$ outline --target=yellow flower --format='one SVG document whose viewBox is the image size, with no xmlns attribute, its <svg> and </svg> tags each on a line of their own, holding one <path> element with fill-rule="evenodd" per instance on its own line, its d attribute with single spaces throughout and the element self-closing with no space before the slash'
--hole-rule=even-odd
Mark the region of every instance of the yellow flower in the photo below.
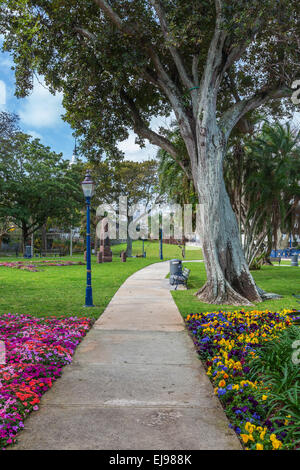
<svg viewBox="0 0 300 470">
<path fill-rule="evenodd" d="M 255 429 L 255 426 L 253 425 L 249 422 L 247 422 L 245 426 L 245 430 L 249 432 L 249 434 L 252 434 Z"/>
<path fill-rule="evenodd" d="M 225 387 L 226 386 L 226 382 L 223 380 L 222 379 L 219 383 L 219 387 Z"/>
<path fill-rule="evenodd" d="M 247 443 L 249 439 L 249 435 L 245 434 L 241 434 L 241 437 L 244 443 Z"/>
<path fill-rule="evenodd" d="M 276 439 L 272 441 L 273 449 L 277 450 L 278 449 L 281 447 L 282 447 L 282 442 Z"/>
<path fill-rule="evenodd" d="M 267 400 L 268 396 L 267 395 L 263 395 L 262 398 L 263 401 Z"/>
<path fill-rule="evenodd" d="M 261 432 L 260 435 L 260 439 L 263 441 L 265 437 L 266 431 L 265 430 Z"/>
<path fill-rule="evenodd" d="M 256 450 L 263 450 L 264 448 L 262 444 L 258 443 L 256 445 Z"/>
</svg>

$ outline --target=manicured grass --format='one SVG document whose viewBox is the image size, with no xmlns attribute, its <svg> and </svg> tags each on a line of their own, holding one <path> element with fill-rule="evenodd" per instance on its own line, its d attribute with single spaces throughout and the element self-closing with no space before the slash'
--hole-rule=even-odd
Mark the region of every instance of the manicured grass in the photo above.
<svg viewBox="0 0 300 470">
<path fill-rule="evenodd" d="M 300 309 L 300 305 L 292 295 L 293 293 L 300 294 L 300 269 L 293 267 L 281 267 L 263 266 L 261 270 L 252 272 L 253 275 L 258 285 L 268 292 L 272 292 L 280 294 L 284 298 L 277 300 L 265 301 L 255 305 L 260 310 L 279 311 L 283 309 Z M 201 286 L 205 283 L 206 277 L 204 263 L 187 263 L 184 265 L 191 270 L 188 285 L 189 289 L 185 291 L 172 291 L 173 297 L 181 313 L 184 317 L 188 314 L 203 312 L 211 312 L 221 310 L 232 311 L 237 310 L 237 306 L 221 305 L 211 305 L 199 301 L 194 295 Z M 253 307 L 245 307 L 244 310 L 253 310 Z"/>
<path fill-rule="evenodd" d="M 163 254 L 164 260 L 171 259 L 175 258 L 182 259 L 182 251 L 177 245 L 173 245 L 163 244 Z M 146 257 L 157 260 L 159 257 L 159 244 L 156 240 L 155 242 L 145 241 L 144 244 L 144 248 L 146 252 Z M 202 250 L 192 247 L 187 246 L 185 260 L 199 260 L 203 259 L 202 254 Z M 137 241 L 133 243 L 133 255 L 142 255 L 142 241 Z M 121 244 L 113 247 L 112 250 L 116 255 L 121 253 L 121 251 L 126 250 L 126 244 Z"/>
<path fill-rule="evenodd" d="M 145 249 L 147 253 L 147 258 L 128 258 L 127 263 L 121 263 L 119 255 L 121 251 L 125 249 L 125 245 L 118 245 L 111 248 L 114 254 L 112 263 L 97 264 L 95 256 L 92 257 L 92 277 L 94 308 L 84 308 L 86 279 L 86 266 L 69 266 L 63 267 L 41 266 L 41 272 L 31 272 L 5 267 L 0 267 L 0 313 L 21 313 L 42 316 L 54 315 L 59 316 L 70 316 L 77 315 L 98 318 L 120 286 L 130 275 L 148 265 L 159 261 L 159 247 L 158 242 L 145 242 Z M 164 245 L 164 259 L 171 259 L 180 255 L 181 251 L 177 246 Z M 142 242 L 136 241 L 133 247 L 133 255 L 142 253 Z M 191 259 L 201 258 L 201 250 L 186 252 Z M 76 255 L 71 258 L 67 257 L 61 258 L 65 260 L 83 261 L 83 255 Z M 14 261 L 19 259 L 11 257 L 1 259 L 0 261 Z M 38 262 L 39 258 L 35 258 L 29 262 L 33 264 Z M 51 258 L 58 262 L 59 258 Z"/>
</svg>

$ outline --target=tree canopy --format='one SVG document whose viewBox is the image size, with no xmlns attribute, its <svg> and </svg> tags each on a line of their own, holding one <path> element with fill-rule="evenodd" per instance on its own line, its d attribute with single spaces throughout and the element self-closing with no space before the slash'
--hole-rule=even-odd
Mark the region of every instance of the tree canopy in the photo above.
<svg viewBox="0 0 300 470">
<path fill-rule="evenodd" d="M 33 139 L 29 136 L 21 132 L 16 132 L 13 137 L 0 136 L 0 218 L 9 217 L 16 225 L 22 229 L 24 242 L 33 233 L 44 225 L 49 217 L 59 219 L 65 223 L 72 223 L 75 211 L 83 205 L 83 197 L 80 185 L 81 171 L 75 171 L 74 167 L 70 168 L 69 162 L 63 159 L 61 154 L 57 154 L 41 144 L 38 139 Z"/>
<path fill-rule="evenodd" d="M 4 36 L 4 49 L 12 52 L 15 63 L 17 95 L 24 96 L 32 89 L 34 72 L 43 75 L 51 90 L 63 90 L 67 121 L 84 137 L 84 149 L 92 152 L 94 158 L 119 158 L 116 144 L 127 137 L 129 128 L 134 130 L 141 145 L 147 140 L 163 149 L 176 159 L 185 173 L 190 169 L 201 206 L 202 217 L 205 222 L 200 229 L 208 282 L 196 293 L 201 300 L 216 304 L 248 305 L 262 300 L 263 293 L 256 285 L 249 271 L 240 242 L 238 228 L 223 181 L 223 164 L 229 137 L 235 128 L 249 130 L 249 114 L 264 105 L 265 112 L 279 116 L 292 110 L 292 85 L 299 74 L 299 49 L 300 3 L 296 0 L 204 0 L 200 2 L 181 0 L 89 0 L 82 2 L 75 0 L 3 0 L 0 6 L 0 31 Z M 167 116 L 174 115 L 188 154 L 188 164 L 178 158 L 178 150 L 169 139 L 165 129 L 153 130 L 150 125 L 152 118 L 160 115 Z"/>
<path fill-rule="evenodd" d="M 175 155 L 176 150 L 163 132 L 157 133 L 150 129 L 151 118 L 160 114 L 164 116 L 174 111 L 177 121 L 185 122 L 185 134 L 193 132 L 191 117 L 201 111 L 201 93 L 206 78 L 205 69 L 209 62 L 215 61 L 213 73 L 218 74 L 218 90 L 217 111 L 225 133 L 230 132 L 236 123 L 247 127 L 244 117 L 257 106 L 270 104 L 271 110 L 277 114 L 283 112 L 280 102 L 272 99 L 290 96 L 292 82 L 297 77 L 299 61 L 299 2 L 295 0 L 267 0 L 263 3 L 257 0 L 206 0 L 202 2 L 141 0 L 124 0 L 120 1 L 88 0 L 83 3 L 76 0 L 2 0 L 0 10 L 0 31 L 5 37 L 4 49 L 12 51 L 16 69 L 17 96 L 25 96 L 32 88 L 34 71 L 44 76 L 51 90 L 63 90 L 66 118 L 85 138 L 85 148 L 92 147 L 115 155 L 117 141 L 127 138 L 129 128 L 134 128 L 141 144 L 145 138 Z"/>
</svg>

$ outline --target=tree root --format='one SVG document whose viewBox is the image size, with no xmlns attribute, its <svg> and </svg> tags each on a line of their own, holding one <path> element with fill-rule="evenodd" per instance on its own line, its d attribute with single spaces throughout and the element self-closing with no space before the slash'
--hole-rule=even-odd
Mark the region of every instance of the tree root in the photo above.
<svg viewBox="0 0 300 470">
<path fill-rule="evenodd" d="M 257 290 L 263 301 L 267 300 L 280 299 L 282 298 L 282 296 L 278 294 L 273 293 L 269 293 L 260 288 L 261 287 L 256 286 Z"/>
<path fill-rule="evenodd" d="M 219 305 L 219 304 L 239 306 L 253 306 L 253 304 L 246 298 L 241 295 L 237 292 L 230 286 L 228 282 L 224 282 L 219 286 L 214 286 L 210 283 L 206 283 L 195 295 L 198 299 L 206 303 Z"/>
</svg>

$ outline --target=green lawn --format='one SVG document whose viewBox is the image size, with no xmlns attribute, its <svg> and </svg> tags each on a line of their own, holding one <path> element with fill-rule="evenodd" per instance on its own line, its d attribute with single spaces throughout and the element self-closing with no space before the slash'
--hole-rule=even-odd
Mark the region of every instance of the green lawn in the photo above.
<svg viewBox="0 0 300 470">
<path fill-rule="evenodd" d="M 97 264 L 95 256 L 92 257 L 92 278 L 94 303 L 96 308 L 83 309 L 85 299 L 86 271 L 85 266 L 47 267 L 41 267 L 41 272 L 30 272 L 0 266 L 0 313 L 26 313 L 39 316 L 52 315 L 63 315 L 68 316 L 73 315 L 90 316 L 98 318 L 120 286 L 130 275 L 148 265 L 159 261 L 159 246 L 157 242 L 145 242 L 145 249 L 147 253 L 147 258 L 129 258 L 126 263 L 121 263 L 119 255 L 121 251 L 125 249 L 125 245 L 118 245 L 111 248 L 114 254 L 112 263 Z M 175 257 L 181 257 L 181 251 L 177 246 L 163 245 L 164 259 L 171 259 Z M 199 259 L 202 255 L 200 250 L 187 251 L 187 259 Z M 133 255 L 142 253 L 142 242 L 134 242 Z M 8 262 L 18 260 L 15 258 L 1 258 L 0 261 Z M 83 255 L 74 255 L 71 260 L 83 260 Z M 63 260 L 71 259 L 70 257 L 64 257 Z M 39 259 L 34 257 L 33 263 Z M 59 261 L 59 257 L 54 259 Z"/>
<path fill-rule="evenodd" d="M 290 267 L 263 266 L 261 270 L 252 273 L 258 285 L 268 292 L 276 292 L 284 297 L 278 300 L 266 301 L 255 305 L 255 307 L 245 307 L 245 310 L 252 310 L 255 308 L 261 310 L 269 309 L 275 311 L 281 310 L 285 308 L 294 309 L 300 309 L 300 305 L 295 298 L 292 297 L 292 293 L 300 294 L 300 268 Z M 184 317 L 188 314 L 206 311 L 225 310 L 229 311 L 236 310 L 237 306 L 221 305 L 212 305 L 201 302 L 194 296 L 195 292 L 203 285 L 206 279 L 205 267 L 203 263 L 187 263 L 184 265 L 191 270 L 188 285 L 189 289 L 185 291 L 172 291 L 172 295 L 179 309 Z"/>
<path fill-rule="evenodd" d="M 98 318 L 120 286 L 130 275 L 148 265 L 159 261 L 159 242 L 150 242 L 145 242 L 146 258 L 129 258 L 126 263 L 121 263 L 119 253 L 126 248 L 125 244 L 112 247 L 113 255 L 113 263 L 97 264 L 95 256 L 92 257 L 92 277 L 94 301 L 96 308 L 84 309 L 86 275 L 85 266 L 49 267 L 43 266 L 40 272 L 29 272 L 0 266 L 0 313 L 27 313 L 39 316 L 50 315 L 83 315 Z M 294 293 L 300 293 L 300 268 L 278 267 L 265 267 L 253 273 L 259 285 L 268 291 L 276 292 L 285 296 L 280 300 L 260 303 L 256 308 L 276 310 L 284 308 L 299 308 L 300 304 L 290 295 Z M 218 309 L 233 310 L 237 307 L 203 304 L 193 295 L 196 291 L 205 281 L 205 271 L 203 263 L 185 263 L 191 270 L 189 282 L 189 290 L 172 292 L 174 299 L 183 315 L 204 311 L 212 311 Z M 164 259 L 181 258 L 181 251 L 176 245 L 163 245 Z M 187 248 L 186 255 L 186 260 L 202 259 L 201 249 Z M 142 242 L 138 241 L 133 243 L 133 255 L 140 255 L 142 251 Z M 83 255 L 74 255 L 71 260 L 83 260 Z M 17 258 L 1 258 L 0 261 L 13 261 Z M 64 256 L 64 260 L 72 258 Z"/>
</svg>

